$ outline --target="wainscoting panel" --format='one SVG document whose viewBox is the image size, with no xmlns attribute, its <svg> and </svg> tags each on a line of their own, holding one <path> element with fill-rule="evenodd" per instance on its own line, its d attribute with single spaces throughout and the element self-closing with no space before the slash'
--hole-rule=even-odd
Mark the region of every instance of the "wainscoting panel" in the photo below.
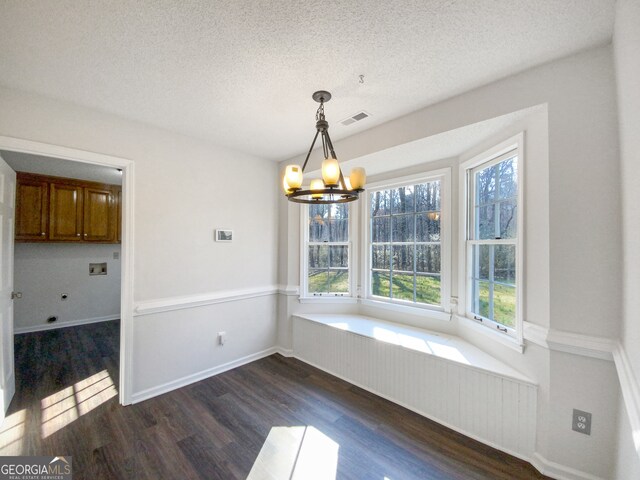
<svg viewBox="0 0 640 480">
<path fill-rule="evenodd" d="M 476 439 L 519 457 L 529 459 L 533 455 L 535 446 L 536 404 L 537 386 L 466 365 L 345 331 L 294 316 L 293 329 L 294 356 L 306 362 Z"/>
</svg>

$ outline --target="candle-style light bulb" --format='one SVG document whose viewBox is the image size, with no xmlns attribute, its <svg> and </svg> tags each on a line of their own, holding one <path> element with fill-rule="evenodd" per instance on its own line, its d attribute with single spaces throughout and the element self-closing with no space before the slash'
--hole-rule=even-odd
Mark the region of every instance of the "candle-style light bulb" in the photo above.
<svg viewBox="0 0 640 480">
<path fill-rule="evenodd" d="M 336 158 L 327 158 L 322 163 L 322 177 L 326 186 L 335 186 L 338 184 L 340 176 L 340 171 L 339 164 Z"/>
<path fill-rule="evenodd" d="M 288 165 L 285 170 L 285 176 L 288 186 L 289 184 L 290 189 L 295 190 L 300 188 L 302 184 L 303 180 L 303 176 L 301 167 L 297 165 Z"/>
<path fill-rule="evenodd" d="M 322 179 L 313 179 L 310 184 L 310 189 L 312 192 L 315 191 L 320 191 L 324 189 L 325 187 L 324 183 Z M 312 193 L 311 197 L 314 199 L 318 199 L 322 198 L 323 194 L 321 193 Z"/>
<path fill-rule="evenodd" d="M 350 179 L 351 185 L 354 190 L 360 190 L 364 189 L 365 184 L 366 180 L 366 173 L 364 168 L 360 167 L 356 167 L 351 170 Z"/>
</svg>

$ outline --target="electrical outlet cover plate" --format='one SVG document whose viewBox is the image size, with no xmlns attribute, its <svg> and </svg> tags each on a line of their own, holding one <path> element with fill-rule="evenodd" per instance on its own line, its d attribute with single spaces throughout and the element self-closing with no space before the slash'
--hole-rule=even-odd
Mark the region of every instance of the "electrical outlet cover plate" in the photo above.
<svg viewBox="0 0 640 480">
<path fill-rule="evenodd" d="M 591 427 L 591 420 L 593 414 L 575 409 L 573 411 L 573 419 L 572 428 L 574 431 L 588 435 L 590 435 Z"/>
</svg>

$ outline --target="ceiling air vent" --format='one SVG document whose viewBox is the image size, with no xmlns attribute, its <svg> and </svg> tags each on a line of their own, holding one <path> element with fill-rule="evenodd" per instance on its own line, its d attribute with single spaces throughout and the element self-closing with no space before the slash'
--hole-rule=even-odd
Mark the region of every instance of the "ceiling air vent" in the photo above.
<svg viewBox="0 0 640 480">
<path fill-rule="evenodd" d="M 364 111 L 361 111 L 357 113 L 340 122 L 343 125 L 347 126 L 354 123 L 362 120 L 370 116 L 369 114 Z"/>
</svg>

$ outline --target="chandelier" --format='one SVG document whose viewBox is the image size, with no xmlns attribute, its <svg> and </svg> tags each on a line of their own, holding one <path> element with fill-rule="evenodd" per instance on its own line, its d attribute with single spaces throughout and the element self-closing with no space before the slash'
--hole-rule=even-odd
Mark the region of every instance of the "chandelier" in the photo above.
<svg viewBox="0 0 640 480">
<path fill-rule="evenodd" d="M 359 199 L 359 193 L 363 191 L 366 179 L 366 174 L 364 168 L 357 167 L 352 169 L 349 176 L 345 177 L 339 165 L 328 131 L 329 125 L 325 118 L 324 109 L 324 103 L 331 99 L 331 94 L 326 91 L 317 91 L 311 97 L 320 104 L 316 113 L 316 133 L 302 167 L 298 165 L 288 165 L 285 170 L 283 181 L 283 187 L 288 200 L 296 203 L 317 204 L 329 204 L 350 202 Z M 322 178 L 312 179 L 308 187 L 303 187 L 303 174 L 318 136 L 321 136 L 324 156 L 321 170 Z"/>
</svg>

